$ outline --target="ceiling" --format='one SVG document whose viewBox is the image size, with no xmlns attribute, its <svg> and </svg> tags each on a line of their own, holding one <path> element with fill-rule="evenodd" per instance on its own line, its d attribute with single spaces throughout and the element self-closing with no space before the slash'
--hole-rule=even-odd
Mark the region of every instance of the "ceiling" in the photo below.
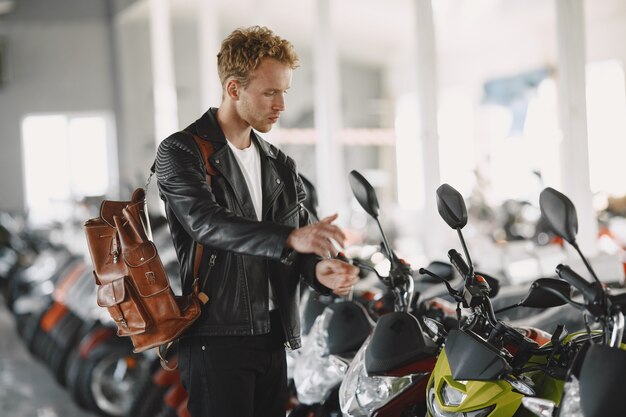
<svg viewBox="0 0 626 417">
<path fill-rule="evenodd" d="M 447 85 L 462 83 L 469 78 L 483 79 L 553 65 L 556 61 L 556 0 L 433 0 L 438 76 Z M 329 5 L 335 46 L 343 58 L 378 66 L 405 65 L 407 57 L 414 53 L 416 38 L 416 3 L 426 0 L 326 0 Z M 199 1 L 211 2 L 217 13 L 221 33 L 226 34 L 234 27 L 258 24 L 267 25 L 280 35 L 291 40 L 298 50 L 310 48 L 314 41 L 316 0 L 170 0 L 173 18 L 192 21 L 197 19 Z M 612 25 L 626 28 L 626 0 L 586 0 L 584 4 L 588 38 Z M 138 0 L 123 12 L 134 18 L 146 20 L 148 13 L 148 0 Z M 591 57 L 602 48 L 588 47 Z"/>
</svg>

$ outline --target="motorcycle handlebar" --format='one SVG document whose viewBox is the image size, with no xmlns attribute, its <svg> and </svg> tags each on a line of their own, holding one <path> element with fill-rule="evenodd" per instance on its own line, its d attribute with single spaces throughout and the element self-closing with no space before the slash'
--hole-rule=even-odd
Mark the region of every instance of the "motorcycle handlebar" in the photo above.
<svg viewBox="0 0 626 417">
<path fill-rule="evenodd" d="M 558 276 L 566 281 L 580 291 L 583 296 L 589 303 L 593 303 L 597 301 L 601 298 L 603 290 L 593 283 L 587 281 L 569 267 L 560 263 L 556 268 L 556 272 Z"/>
<path fill-rule="evenodd" d="M 450 249 L 448 252 L 448 256 L 452 265 L 453 265 L 464 279 L 469 275 L 470 269 L 469 267 L 461 255 L 454 249 Z"/>
</svg>

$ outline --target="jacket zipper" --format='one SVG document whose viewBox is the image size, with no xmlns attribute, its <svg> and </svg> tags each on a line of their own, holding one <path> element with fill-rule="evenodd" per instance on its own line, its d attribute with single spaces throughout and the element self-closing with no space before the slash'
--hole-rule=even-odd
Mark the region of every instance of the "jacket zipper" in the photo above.
<svg viewBox="0 0 626 417">
<path fill-rule="evenodd" d="M 245 263 L 242 257 L 237 260 L 241 262 L 241 271 L 242 271 L 244 286 L 245 284 L 246 299 L 248 306 L 248 313 L 250 325 L 250 330 L 252 335 L 254 335 L 254 321 L 252 315 L 252 310 L 250 300 L 250 295 L 245 268 Z"/>
<path fill-rule="evenodd" d="M 275 221 L 278 223 L 280 223 L 286 219 L 291 216 L 302 208 L 302 204 L 300 203 L 298 203 L 295 207 L 291 209 L 277 220 Z"/>
<path fill-rule="evenodd" d="M 202 288 L 200 292 L 200 293 L 204 294 L 206 298 L 204 299 L 207 301 L 203 301 L 203 305 L 207 303 L 209 299 L 208 296 L 205 291 L 208 280 L 211 272 L 215 264 L 217 256 L 217 252 L 213 252 L 210 257 L 207 272 L 205 276 L 204 282 L 202 284 Z"/>
</svg>

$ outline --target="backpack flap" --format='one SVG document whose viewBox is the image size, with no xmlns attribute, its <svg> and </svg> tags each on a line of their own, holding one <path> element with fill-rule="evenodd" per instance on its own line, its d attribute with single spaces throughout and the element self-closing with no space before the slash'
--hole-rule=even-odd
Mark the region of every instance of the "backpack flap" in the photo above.
<svg viewBox="0 0 626 417">
<path fill-rule="evenodd" d="M 106 284 L 99 286 L 97 292 L 97 304 L 101 307 L 105 307 L 114 321 L 116 322 L 119 336 L 129 336 L 143 333 L 151 325 L 141 305 L 129 299 L 127 291 L 133 291 L 128 286 L 125 277 Z"/>
<path fill-rule="evenodd" d="M 122 278 L 103 285 L 100 285 L 97 290 L 97 302 L 98 306 L 103 307 L 112 307 L 124 301 L 125 297 L 124 279 Z"/>
<path fill-rule="evenodd" d="M 87 240 L 88 247 L 96 276 L 100 284 L 104 284 L 123 277 L 128 274 L 128 269 L 122 258 L 121 247 L 116 232 L 115 228 L 106 223 L 101 217 L 88 220 L 84 225 L 84 230 Z"/>
</svg>

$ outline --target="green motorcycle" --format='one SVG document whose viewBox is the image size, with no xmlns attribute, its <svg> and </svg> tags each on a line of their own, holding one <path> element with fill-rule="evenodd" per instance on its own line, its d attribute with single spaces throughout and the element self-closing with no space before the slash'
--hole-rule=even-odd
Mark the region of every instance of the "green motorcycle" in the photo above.
<svg viewBox="0 0 626 417">
<path fill-rule="evenodd" d="M 612 295 L 609 289 L 605 289 L 576 243 L 577 217 L 574 205 L 566 196 L 549 187 L 542 191 L 540 198 L 540 205 L 543 216 L 556 234 L 563 238 L 579 253 L 594 281 L 589 282 L 565 265 L 558 265 L 556 269 L 558 275 L 570 283 L 582 294 L 584 301 L 582 308 L 586 317 L 598 323 L 602 330 L 602 338 L 596 338 L 596 342 L 582 350 L 570 369 L 560 402 L 542 398 L 523 398 L 523 405 L 537 415 L 544 417 L 591 417 L 622 416 L 626 415 L 626 385 L 619 383 L 626 368 L 626 354 L 623 343 L 624 329 L 624 318 L 623 313 L 626 306 L 626 293 Z"/>
<path fill-rule="evenodd" d="M 530 417 L 536 415 L 521 406 L 524 398 L 535 397 L 546 399 L 558 404 L 561 400 L 564 384 L 579 352 L 592 341 L 604 339 L 606 333 L 602 331 L 576 333 L 569 336 L 561 325 L 547 338 L 533 337 L 529 329 L 514 328 L 497 319 L 488 296 L 488 285 L 480 275 L 475 273 L 461 230 L 467 224 L 467 213 L 462 196 L 451 186 L 444 184 L 437 190 L 438 212 L 450 227 L 457 230 L 467 261 L 455 250 L 450 250 L 448 254 L 451 262 L 465 279 L 463 288 L 457 290 L 448 286 L 448 292 L 458 302 L 457 315 L 461 316 L 461 306 L 471 312 L 460 327 L 450 332 L 427 385 L 427 416 L 432 417 Z M 569 303 L 582 309 L 586 306 L 572 300 L 572 282 L 565 277 L 566 281 L 549 278 L 541 278 L 533 283 L 526 298 L 517 305 L 545 308 Z"/>
</svg>

